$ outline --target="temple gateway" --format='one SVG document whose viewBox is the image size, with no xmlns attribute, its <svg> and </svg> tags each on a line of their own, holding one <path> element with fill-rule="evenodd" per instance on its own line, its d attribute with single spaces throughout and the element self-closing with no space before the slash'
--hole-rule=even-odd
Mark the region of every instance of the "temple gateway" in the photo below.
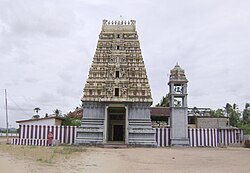
<svg viewBox="0 0 250 173">
<path fill-rule="evenodd" d="M 150 117 L 150 108 L 152 101 L 151 92 L 143 59 L 136 29 L 136 21 L 132 20 L 128 21 L 111 21 L 103 20 L 103 22 L 96 50 L 84 89 L 84 93 L 82 98 L 83 114 L 81 125 L 77 130 L 76 144 L 89 144 L 91 145 L 117 143 L 131 145 L 156 146 L 155 135 L 155 130 L 152 129 L 152 125 Z"/>
</svg>

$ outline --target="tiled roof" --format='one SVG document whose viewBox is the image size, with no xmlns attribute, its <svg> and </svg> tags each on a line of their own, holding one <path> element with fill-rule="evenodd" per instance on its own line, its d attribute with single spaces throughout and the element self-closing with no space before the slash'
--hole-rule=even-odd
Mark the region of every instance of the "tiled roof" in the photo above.
<svg viewBox="0 0 250 173">
<path fill-rule="evenodd" d="M 170 116 L 170 108 L 168 107 L 150 107 L 150 112 L 151 116 Z"/>
</svg>

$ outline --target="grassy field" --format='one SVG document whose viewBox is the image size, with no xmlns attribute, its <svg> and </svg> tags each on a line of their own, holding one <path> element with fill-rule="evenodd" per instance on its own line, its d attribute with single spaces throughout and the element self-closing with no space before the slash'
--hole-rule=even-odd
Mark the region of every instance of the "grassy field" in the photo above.
<svg viewBox="0 0 250 173">
<path fill-rule="evenodd" d="M 88 150 L 84 147 L 79 147 L 71 145 L 65 145 L 53 147 L 30 146 L 18 145 L 13 145 L 7 144 L 6 145 L 7 141 L 5 137 L 1 137 L 0 140 L 0 152 L 11 156 L 18 160 L 25 160 L 39 163 L 40 164 L 49 164 L 53 165 L 56 164 L 61 161 L 64 160 L 70 159 L 71 157 L 75 157 L 79 155 L 81 155 L 79 154 L 85 152 Z"/>
</svg>

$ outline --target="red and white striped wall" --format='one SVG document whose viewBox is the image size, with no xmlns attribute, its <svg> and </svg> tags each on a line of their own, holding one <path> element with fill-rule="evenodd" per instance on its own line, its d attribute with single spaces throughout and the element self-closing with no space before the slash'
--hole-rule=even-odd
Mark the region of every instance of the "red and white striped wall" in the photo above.
<svg viewBox="0 0 250 173">
<path fill-rule="evenodd" d="M 12 144 L 23 145 L 32 145 L 47 146 L 47 136 L 49 132 L 52 132 L 53 134 L 53 138 L 54 140 L 58 140 L 60 143 L 61 144 L 73 144 L 75 143 L 76 135 L 76 126 L 56 126 L 28 125 L 20 125 L 20 127 L 19 138 L 12 139 Z"/>
<path fill-rule="evenodd" d="M 224 145 L 228 145 L 232 143 L 239 143 L 243 142 L 243 130 L 241 129 L 218 129 L 219 133 L 217 134 L 219 135 L 218 138 L 218 143 Z"/>
<path fill-rule="evenodd" d="M 217 147 L 218 145 L 218 130 L 213 128 L 205 128 L 207 129 L 199 128 L 189 128 L 188 133 L 189 140 L 191 148 L 192 147 Z"/>
<path fill-rule="evenodd" d="M 163 147 L 170 146 L 170 128 L 157 128 L 155 129 L 156 131 L 156 142 L 158 147 Z"/>
<path fill-rule="evenodd" d="M 47 146 L 48 141 L 47 136 L 50 131 L 54 134 L 53 139 L 58 140 L 60 144 L 75 144 L 76 134 L 76 126 L 53 126 L 31 125 L 20 125 L 19 138 L 12 139 L 11 143 L 17 145 L 30 145 Z M 241 143 L 243 139 L 243 130 L 239 129 L 227 129 L 205 128 L 207 129 L 199 128 L 188 128 L 188 135 L 191 147 L 215 147 L 223 145 L 227 145 L 235 143 Z M 156 128 L 156 141 L 158 147 L 165 147 L 170 146 L 171 138 L 170 134 L 171 128 Z"/>
<path fill-rule="evenodd" d="M 13 140 L 12 138 L 11 144 L 16 145 L 30 145 L 43 146 L 47 146 L 47 140 L 43 139 L 26 139 L 14 138 Z"/>
<path fill-rule="evenodd" d="M 217 147 L 217 146 L 233 144 L 242 143 L 243 139 L 243 130 L 239 129 L 228 129 L 204 128 L 189 128 L 188 131 L 188 136 L 191 148 L 192 147 Z M 171 136 L 170 137 L 170 132 L 171 128 L 156 128 L 156 138 L 157 146 L 162 147 L 170 146 Z"/>
</svg>

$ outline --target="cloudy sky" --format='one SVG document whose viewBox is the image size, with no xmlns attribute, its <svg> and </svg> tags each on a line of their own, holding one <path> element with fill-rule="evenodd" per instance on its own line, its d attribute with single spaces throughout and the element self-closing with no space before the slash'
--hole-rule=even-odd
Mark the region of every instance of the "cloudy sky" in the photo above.
<svg viewBox="0 0 250 173">
<path fill-rule="evenodd" d="M 153 97 L 154 104 L 158 103 L 163 95 L 168 92 L 167 84 L 170 70 L 175 66 L 177 61 L 184 70 L 189 80 L 188 91 L 188 107 L 210 107 L 214 109 L 223 107 L 227 102 L 236 103 L 242 109 L 246 102 L 250 102 L 250 0 L 244 0 L 133 0 L 47 0 L 0 0 L 0 101 L 0 127 L 5 127 L 5 116 L 4 89 L 6 88 L 8 92 L 9 120 L 11 127 L 16 127 L 16 120 L 31 118 L 34 113 L 33 108 L 40 107 L 42 117 L 46 113 L 50 114 L 56 109 L 60 109 L 64 113 L 74 110 L 75 107 L 80 105 L 80 100 L 84 86 L 95 50 L 103 19 L 120 20 L 121 14 L 123 20 L 135 19 L 137 23 L 137 29 Z"/>
</svg>

